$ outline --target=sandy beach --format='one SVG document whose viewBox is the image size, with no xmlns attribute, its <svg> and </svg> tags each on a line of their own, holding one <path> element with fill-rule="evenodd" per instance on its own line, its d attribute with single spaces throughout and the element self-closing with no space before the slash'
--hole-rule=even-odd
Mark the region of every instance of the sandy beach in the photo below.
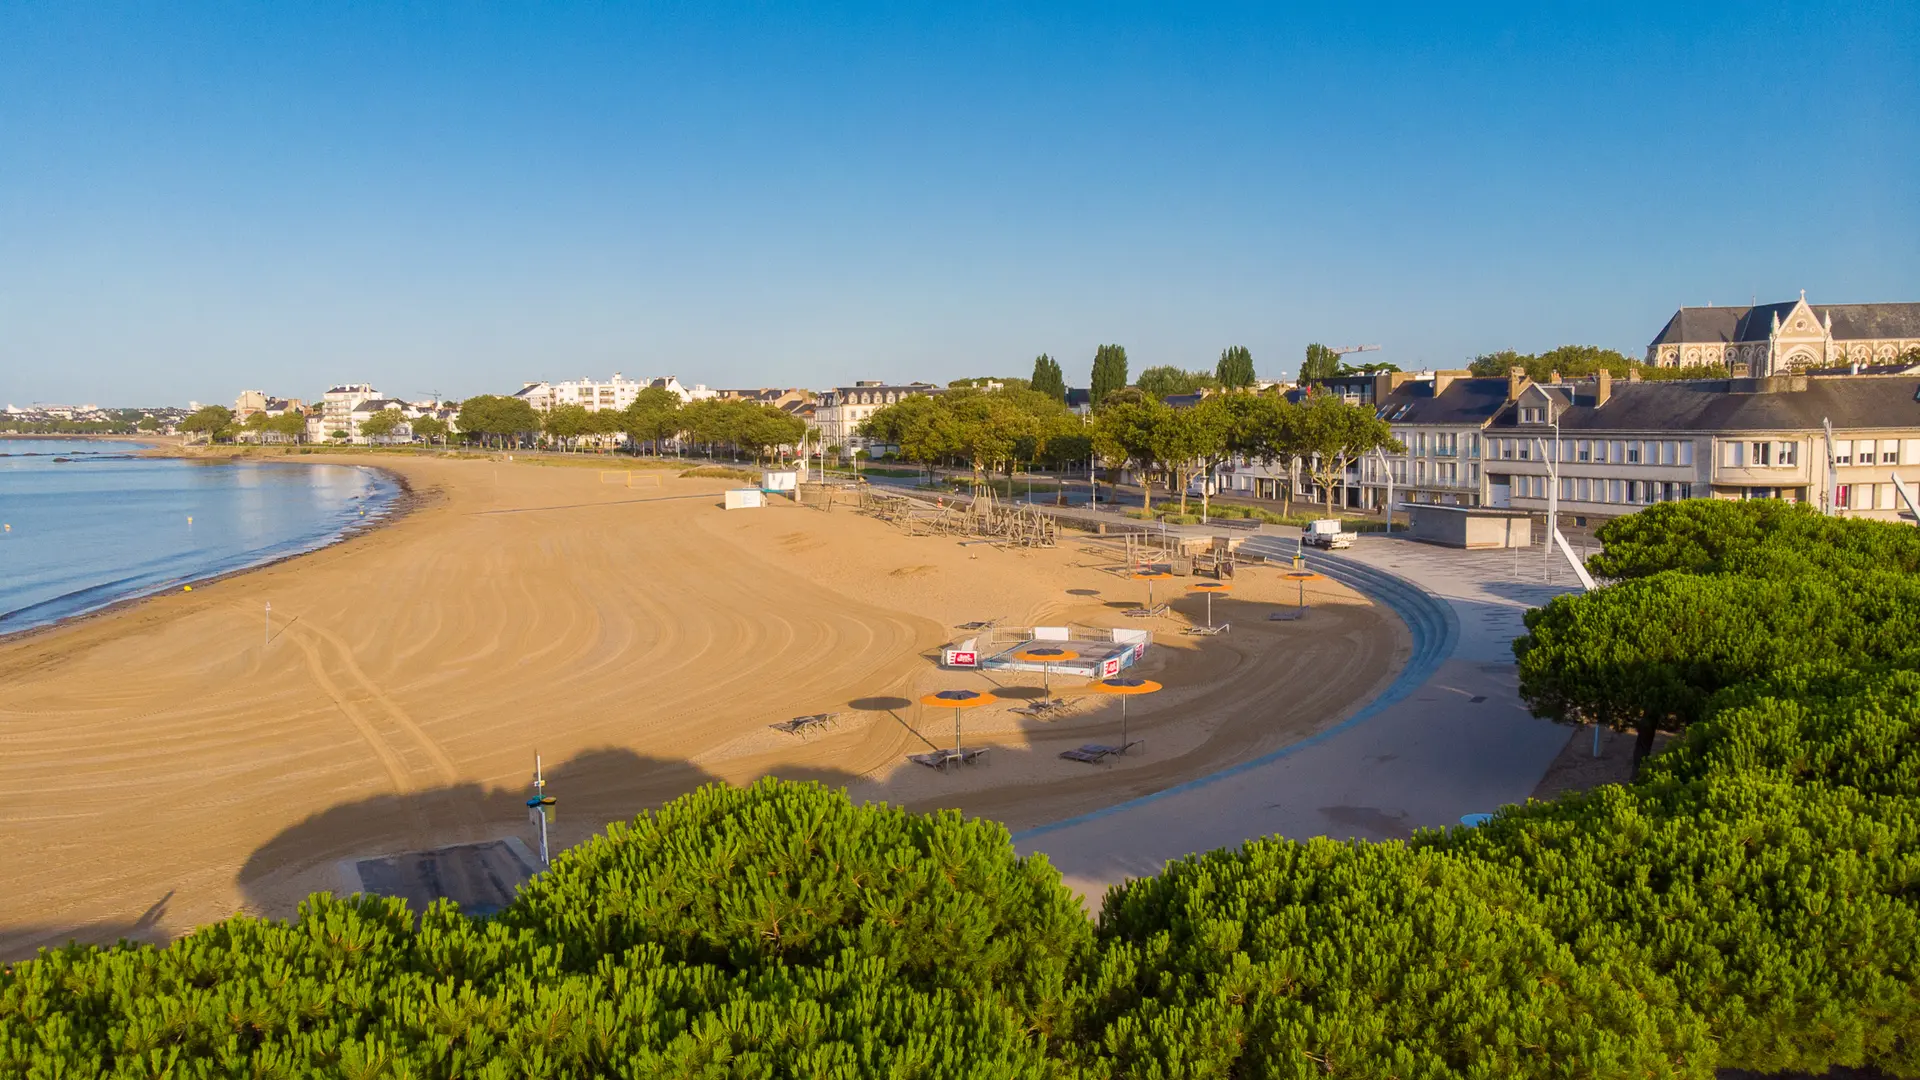
<svg viewBox="0 0 1920 1080">
<path fill-rule="evenodd" d="M 396 522 L 321 551 L 0 644 L 0 781 L 11 794 L 0 821 L 13 860 L 0 903 L 0 958 L 68 940 L 163 939 L 239 911 L 285 917 L 307 892 L 336 888 L 341 860 L 528 833 L 523 803 L 536 750 L 559 802 L 557 839 L 566 843 L 711 780 L 814 779 L 912 808 L 956 807 L 1022 828 L 1103 806 L 1207 772 L 1330 726 L 1391 678 L 1408 641 L 1389 613 L 1328 580 L 1310 586 L 1311 620 L 1269 623 L 1264 614 L 1295 596 L 1274 570 L 1244 570 L 1214 609 L 1234 630 L 1213 638 L 1180 635 L 1205 605 L 1172 589 L 1172 614 L 1146 623 L 1119 615 L 1144 594 L 1070 533 L 1055 550 L 1009 550 L 905 534 L 843 507 L 830 513 L 785 504 L 731 513 L 718 508 L 725 481 L 662 475 L 658 488 L 606 483 L 594 468 L 458 459 L 344 456 L 398 471 L 413 489 L 413 510 Z M 1058 750 L 1117 737 L 1118 704 L 1057 678 L 1055 691 L 1078 700 L 1059 718 L 1036 723 L 1009 711 L 1038 693 L 1038 677 L 942 672 L 933 661 L 961 622 L 992 619 L 1008 624 L 1148 625 L 1157 639 L 1138 671 L 1167 689 L 1133 702 L 1131 732 L 1145 752 L 1104 767 L 1059 760 Z M 910 702 L 949 686 L 997 691 L 1004 703 L 965 716 L 967 744 L 995 748 L 984 765 L 941 773 L 905 761 L 905 754 L 952 742 L 953 718 Z M 814 711 L 841 713 L 833 730 L 803 740 L 767 725 Z"/>
</svg>

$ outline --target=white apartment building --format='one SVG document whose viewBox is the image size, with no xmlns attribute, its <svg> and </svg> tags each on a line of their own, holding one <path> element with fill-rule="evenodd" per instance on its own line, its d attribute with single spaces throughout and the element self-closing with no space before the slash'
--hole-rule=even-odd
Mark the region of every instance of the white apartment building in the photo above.
<svg viewBox="0 0 1920 1080">
<path fill-rule="evenodd" d="M 942 392 L 942 388 L 926 383 L 891 385 L 878 381 L 860 381 L 851 386 L 836 388 L 822 393 L 815 404 L 811 425 L 820 432 L 821 446 L 842 446 L 848 453 L 868 447 L 870 441 L 858 434 L 859 425 L 879 409 L 913 395 L 929 395 Z"/>
<path fill-rule="evenodd" d="M 651 379 L 629 380 L 616 371 L 611 379 L 603 382 L 583 377 L 577 380 L 558 382 L 541 381 L 524 383 L 514 396 L 524 399 L 535 411 L 544 412 L 561 405 L 578 405 L 591 412 L 607 410 L 620 411 L 632 404 L 642 390 L 650 388 L 664 389 L 676 395 L 684 403 L 716 397 L 718 393 L 699 383 L 690 388 L 682 385 L 676 376 Z"/>
<path fill-rule="evenodd" d="M 308 423 L 308 437 L 311 442 L 328 442 L 333 431 L 345 431 L 352 435 L 355 431 L 352 420 L 353 411 L 364 402 L 382 398 L 381 394 L 370 384 L 341 384 L 331 388 L 322 395 L 319 414 L 310 417 Z"/>
</svg>

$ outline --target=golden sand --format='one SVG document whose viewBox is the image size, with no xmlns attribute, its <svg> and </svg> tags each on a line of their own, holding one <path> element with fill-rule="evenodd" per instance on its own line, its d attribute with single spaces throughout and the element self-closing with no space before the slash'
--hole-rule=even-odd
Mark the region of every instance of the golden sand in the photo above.
<svg viewBox="0 0 1920 1080">
<path fill-rule="evenodd" d="M 1009 550 L 905 534 L 841 507 L 832 514 L 785 504 L 729 513 L 718 508 L 725 481 L 666 478 L 658 489 L 603 483 L 594 470 L 499 461 L 396 458 L 421 504 L 398 522 L 320 552 L 0 644 L 0 829 L 10 868 L 0 899 L 0 958 L 68 940 L 163 939 L 239 911 L 285 917 L 307 892 L 336 887 L 341 860 L 528 833 L 523 802 L 536 749 L 560 803 L 556 841 L 566 843 L 714 779 L 743 783 L 765 774 L 817 780 L 913 808 L 956 807 L 1024 827 L 1096 808 L 1214 770 L 1330 726 L 1384 684 L 1406 652 L 1406 631 L 1390 614 L 1330 581 L 1313 583 L 1307 622 L 1266 622 L 1265 613 L 1295 597 L 1274 571 L 1243 571 L 1214 611 L 1234 629 L 1215 638 L 1179 635 L 1204 604 L 1160 583 L 1175 610 L 1163 620 L 1127 620 L 1118 610 L 1142 599 L 1143 583 L 1117 577 L 1070 532 L 1057 550 Z M 1038 689 L 1038 677 L 944 672 L 933 662 L 960 622 L 991 619 L 1009 624 L 1146 625 L 1158 638 L 1139 670 L 1167 690 L 1132 701 L 1130 732 L 1144 751 L 1107 767 L 1062 761 L 1057 752 L 1089 741 L 1117 742 L 1118 702 L 1088 695 L 1046 723 L 1011 713 Z M 952 715 L 902 703 L 950 686 L 997 690 L 1004 702 L 965 716 L 967 745 L 995 747 L 984 764 L 942 773 L 906 762 L 905 754 L 952 742 Z M 812 712 L 840 712 L 836 728 L 803 740 L 767 725 Z M 1054 678 L 1055 693 L 1076 697 L 1080 679 Z M 271 601 L 274 639 L 263 645 L 263 607 Z"/>
</svg>

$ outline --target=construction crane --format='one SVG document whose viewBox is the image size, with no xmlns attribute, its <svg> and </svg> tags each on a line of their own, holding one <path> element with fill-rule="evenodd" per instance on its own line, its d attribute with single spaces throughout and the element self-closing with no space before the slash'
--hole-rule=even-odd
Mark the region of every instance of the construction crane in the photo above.
<svg viewBox="0 0 1920 1080">
<path fill-rule="evenodd" d="M 1363 345 L 1334 347 L 1328 351 L 1336 355 L 1342 355 L 1371 351 L 1377 351 L 1382 347 L 1376 343 Z"/>
</svg>

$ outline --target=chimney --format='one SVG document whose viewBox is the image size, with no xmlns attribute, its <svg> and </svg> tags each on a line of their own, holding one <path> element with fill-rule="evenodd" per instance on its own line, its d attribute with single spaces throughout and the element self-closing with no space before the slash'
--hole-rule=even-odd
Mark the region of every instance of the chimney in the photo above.
<svg viewBox="0 0 1920 1080">
<path fill-rule="evenodd" d="M 1433 392 L 1435 397 L 1440 396 L 1444 391 L 1461 373 L 1449 370 L 1435 371 L 1433 381 Z"/>
<path fill-rule="evenodd" d="M 1597 374 L 1597 382 L 1595 400 L 1595 408 L 1603 407 L 1610 399 L 1612 387 L 1612 378 L 1610 370 L 1601 367 Z"/>
<path fill-rule="evenodd" d="M 1508 375 L 1508 388 L 1507 401 L 1516 401 L 1530 383 L 1524 368 L 1518 365 L 1510 367 Z"/>
<path fill-rule="evenodd" d="M 1563 382 L 1560 374 L 1556 369 L 1550 372 L 1549 384 L 1554 385 L 1559 385 Z"/>
<path fill-rule="evenodd" d="M 1641 373 L 1637 367 L 1629 368 L 1627 376 L 1627 381 L 1631 383 L 1637 383 L 1641 381 Z"/>
</svg>

